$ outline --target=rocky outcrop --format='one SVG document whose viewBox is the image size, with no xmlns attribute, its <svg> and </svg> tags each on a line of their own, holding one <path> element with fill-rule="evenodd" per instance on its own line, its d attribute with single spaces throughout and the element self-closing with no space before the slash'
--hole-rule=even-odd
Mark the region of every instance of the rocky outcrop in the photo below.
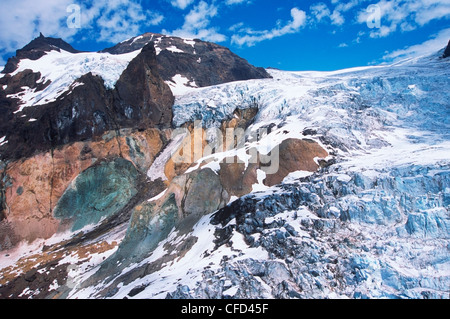
<svg viewBox="0 0 450 319">
<path fill-rule="evenodd" d="M 443 57 L 444 58 L 446 58 L 450 56 L 450 40 L 444 52 Z"/>
<path fill-rule="evenodd" d="M 94 223 L 116 212 L 136 194 L 128 180 L 113 169 L 117 160 L 125 159 L 140 175 L 146 172 L 156 156 L 169 141 L 174 98 L 169 87 L 165 82 L 171 80 L 175 74 L 181 74 L 203 86 L 244 79 L 269 77 L 265 70 L 254 67 L 225 48 L 214 44 L 153 34 L 147 34 L 127 41 L 105 51 L 116 54 L 142 49 L 140 53 L 130 62 L 112 89 L 106 87 L 103 79 L 91 73 L 84 74 L 72 84 L 70 89 L 51 102 L 20 109 L 24 86 L 37 93 L 44 90 L 52 83 L 38 72 L 28 69 L 11 76 L 22 59 L 38 60 L 50 51 L 64 51 L 75 54 L 79 52 L 61 39 L 48 38 L 41 35 L 16 53 L 9 61 L 0 80 L 0 109 L 2 116 L 0 123 L 0 134 L 7 142 L 1 144 L 0 157 L 4 162 L 1 190 L 1 244 L 3 248 L 12 247 L 22 240 L 29 241 L 39 238 L 49 238 L 59 230 L 67 228 L 78 229 L 89 223 Z M 198 213 L 201 207 L 197 201 L 208 203 L 205 213 L 224 204 L 228 195 L 220 193 L 220 204 L 213 199 L 208 202 L 202 193 L 183 188 L 180 192 L 179 207 L 185 214 Z M 236 117 L 223 127 L 248 126 L 258 110 L 251 110 L 237 111 Z M 182 175 L 193 163 L 177 167 L 169 162 L 165 165 L 168 187 L 174 178 Z M 130 193 L 123 198 L 115 196 L 122 185 Z M 229 187 L 215 174 L 213 179 L 219 188 Z M 103 208 L 92 196 L 103 199 L 112 198 Z M 198 181 L 196 189 L 209 186 Z M 185 180 L 191 183 L 199 180 L 194 178 Z M 126 171 L 134 177 L 130 166 Z M 78 212 L 92 212 L 82 216 Z M 152 191 L 160 190 L 160 185 Z M 181 205 L 181 197 L 186 197 Z"/>
<path fill-rule="evenodd" d="M 133 127 L 143 128 L 150 127 L 167 127 L 171 125 L 172 117 L 172 110 L 171 108 L 174 103 L 174 98 L 170 89 L 158 72 L 158 64 L 156 58 L 156 52 L 153 44 L 149 44 L 144 47 L 139 55 L 134 59 L 130 63 L 116 84 L 115 91 L 117 97 L 114 102 L 116 115 L 118 113 L 128 120 L 128 126 Z"/>
<path fill-rule="evenodd" d="M 120 158 L 116 158 L 110 161 L 102 161 L 90 167 L 77 176 L 75 180 L 71 183 L 59 200 L 53 212 L 54 217 L 64 222 L 71 221 L 73 231 L 79 230 L 88 225 L 94 225 L 99 223 L 101 219 L 109 217 L 120 211 L 138 191 L 137 186 L 138 176 L 138 172 L 131 162 Z"/>
<path fill-rule="evenodd" d="M 279 149 L 279 168 L 275 174 L 268 174 L 264 182 L 266 186 L 271 186 L 279 184 L 292 172 L 299 171 L 315 172 L 319 169 L 319 165 L 315 160 L 315 158 L 325 158 L 328 156 L 328 152 L 321 147 L 317 142 L 307 139 L 287 139 L 280 144 Z"/>
</svg>

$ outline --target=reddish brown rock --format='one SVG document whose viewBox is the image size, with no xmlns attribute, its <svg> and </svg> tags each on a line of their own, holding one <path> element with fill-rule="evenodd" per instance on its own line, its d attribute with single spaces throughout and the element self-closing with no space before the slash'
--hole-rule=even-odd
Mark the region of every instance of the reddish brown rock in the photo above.
<svg viewBox="0 0 450 319">
<path fill-rule="evenodd" d="M 22 240 L 32 241 L 38 238 L 48 238 L 55 234 L 61 223 L 53 217 L 53 209 L 71 182 L 82 172 L 100 160 L 107 158 L 123 157 L 133 163 L 143 174 L 150 167 L 156 155 L 161 149 L 163 144 L 158 129 L 149 129 L 145 131 L 126 132 L 121 136 L 116 136 L 116 132 L 111 132 L 103 137 L 92 141 L 69 144 L 52 152 L 43 153 L 27 159 L 14 162 L 8 165 L 6 173 L 12 182 L 12 186 L 7 188 L 5 193 L 7 209 L 5 213 L 6 219 L 1 224 L 8 224 L 8 237 L 13 238 L 15 242 Z M 0 236 L 3 231 L 0 227 Z"/>
<path fill-rule="evenodd" d="M 275 174 L 267 175 L 263 183 L 267 186 L 272 186 L 281 183 L 285 177 L 289 175 L 289 173 L 301 170 L 302 171 L 314 172 L 320 167 L 314 160 L 315 157 L 324 158 L 328 156 L 328 152 L 322 148 L 319 144 L 314 141 L 305 139 L 288 139 L 283 141 L 279 147 L 279 169 Z"/>
</svg>

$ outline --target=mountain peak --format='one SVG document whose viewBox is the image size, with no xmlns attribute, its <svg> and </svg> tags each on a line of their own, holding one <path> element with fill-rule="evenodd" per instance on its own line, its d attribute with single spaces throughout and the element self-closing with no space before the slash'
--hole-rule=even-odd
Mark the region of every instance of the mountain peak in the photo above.
<svg viewBox="0 0 450 319">
<path fill-rule="evenodd" d="M 81 52 L 72 47 L 72 46 L 60 38 L 45 37 L 40 31 L 39 37 L 35 38 L 28 44 L 21 49 L 17 50 L 16 53 L 17 57 L 21 58 L 26 55 L 30 54 L 29 52 L 48 52 L 52 50 L 59 50 L 61 49 L 73 53 Z M 38 58 L 40 58 L 41 54 Z M 28 57 L 31 59 L 33 58 Z M 37 53 L 32 54 L 33 55 Z"/>
<path fill-rule="evenodd" d="M 75 49 L 69 44 L 60 38 L 45 37 L 40 31 L 39 37 L 36 38 L 22 48 L 16 51 L 16 56 L 9 59 L 4 69 L 1 73 L 7 74 L 8 73 L 14 72 L 17 68 L 19 61 L 22 59 L 38 60 L 48 52 L 55 50 L 57 51 L 64 50 L 72 53 L 76 53 L 81 52 Z"/>
</svg>

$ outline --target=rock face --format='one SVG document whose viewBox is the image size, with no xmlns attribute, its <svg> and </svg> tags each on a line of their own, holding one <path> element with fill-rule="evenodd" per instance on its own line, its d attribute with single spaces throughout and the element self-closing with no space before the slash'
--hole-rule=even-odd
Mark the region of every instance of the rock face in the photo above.
<svg viewBox="0 0 450 319">
<path fill-rule="evenodd" d="M 144 47 L 139 55 L 134 59 L 130 63 L 117 82 L 115 92 L 117 96 L 114 101 L 115 109 L 114 113 L 122 115 L 123 119 L 126 119 L 124 125 L 131 127 L 143 128 L 152 127 L 167 127 L 171 125 L 172 117 L 172 112 L 171 108 L 174 102 L 174 98 L 170 89 L 158 72 L 158 66 L 155 49 L 151 43 Z"/>
<path fill-rule="evenodd" d="M 443 57 L 444 58 L 446 58 L 450 56 L 450 39 L 449 42 L 444 52 Z"/>
<path fill-rule="evenodd" d="M 0 110 L 2 118 L 0 122 L 0 154 L 2 178 L 0 185 L 0 205 L 1 241 L 2 249 L 13 247 L 21 241 L 32 241 L 38 238 L 49 238 L 59 230 L 66 228 L 77 229 L 89 223 L 95 223 L 121 209 L 137 191 L 127 178 L 114 171 L 116 161 L 124 159 L 141 175 L 147 171 L 157 155 L 169 141 L 168 136 L 172 122 L 172 108 L 174 97 L 166 81 L 171 80 L 177 67 L 185 67 L 183 75 L 197 80 L 201 86 L 251 78 L 269 77 L 265 70 L 254 67 L 225 48 L 197 40 L 186 40 L 150 34 L 129 40 L 105 51 L 114 54 L 122 54 L 134 51 L 139 52 L 128 63 L 113 87 L 108 87 L 101 75 L 89 72 L 74 80 L 70 87 L 53 100 L 23 107 L 23 97 L 29 92 L 36 94 L 44 94 L 53 81 L 38 70 L 26 69 L 16 72 L 21 61 L 36 61 L 50 53 L 63 52 L 70 58 L 84 53 L 76 50 L 63 40 L 45 37 L 41 34 L 9 60 L 0 79 Z M 183 174 L 192 162 L 175 170 L 170 179 Z M 136 173 L 127 165 L 126 174 L 137 179 Z M 187 210 L 195 208 L 195 200 L 187 201 Z M 108 203 L 96 203 L 95 197 L 103 199 L 112 198 Z M 161 184 L 156 183 L 151 192 L 159 192 Z M 209 62 L 199 69 L 201 59 Z M 204 80 L 199 79 L 206 74 L 212 78 Z M 90 211 L 90 217 L 80 215 Z M 185 50 L 181 58 L 178 50 Z"/>
<path fill-rule="evenodd" d="M 103 218 L 109 217 L 123 208 L 138 191 L 136 183 L 138 179 L 138 172 L 132 163 L 121 158 L 117 158 L 108 162 L 102 162 L 90 167 L 77 176 L 75 180 L 69 186 L 59 200 L 57 205 L 54 210 L 53 215 L 64 222 L 70 220 L 73 225 L 71 230 L 76 231 L 88 225 L 97 224 Z"/>
<path fill-rule="evenodd" d="M 133 38 L 123 42 L 111 48 L 101 51 L 116 54 L 121 54 L 134 51 L 141 48 L 149 42 L 153 42 L 157 51 L 158 71 L 164 81 L 173 81 L 175 76 L 181 76 L 186 79 L 191 86 L 196 87 L 202 87 L 242 80 L 267 78 L 271 77 L 265 69 L 252 66 L 245 60 L 231 52 L 228 48 L 212 43 L 202 41 L 195 39 L 190 40 L 174 37 L 170 37 L 159 34 L 147 33 L 137 37 Z"/>
</svg>

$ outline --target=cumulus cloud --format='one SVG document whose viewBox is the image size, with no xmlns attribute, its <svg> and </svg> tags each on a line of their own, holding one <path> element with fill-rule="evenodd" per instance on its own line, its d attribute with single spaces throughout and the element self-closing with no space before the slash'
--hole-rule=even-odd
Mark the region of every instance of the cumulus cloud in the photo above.
<svg viewBox="0 0 450 319">
<path fill-rule="evenodd" d="M 388 53 L 382 58 L 387 61 L 397 61 L 402 59 L 415 57 L 428 54 L 434 53 L 438 51 L 443 48 L 445 48 L 450 38 L 450 28 L 442 30 L 428 40 L 420 44 L 415 45 L 407 47 L 403 49 L 398 50 Z"/>
<path fill-rule="evenodd" d="M 337 10 L 334 10 L 330 17 L 332 24 L 337 25 L 339 26 L 344 24 L 345 23 L 345 19 L 341 12 Z"/>
<path fill-rule="evenodd" d="M 172 0 L 170 1 L 172 5 L 173 6 L 183 10 L 185 9 L 195 1 L 193 0 Z"/>
<path fill-rule="evenodd" d="M 345 23 L 345 19 L 344 14 L 352 9 L 357 6 L 369 0 L 353 0 L 340 3 L 338 0 L 330 2 L 336 6 L 331 10 L 325 3 L 321 2 L 315 3 L 310 6 L 311 16 L 311 20 L 314 22 L 320 22 L 329 21 L 333 25 L 341 26 Z"/>
<path fill-rule="evenodd" d="M 119 42 L 143 32 L 143 28 L 160 24 L 164 18 L 161 14 L 143 9 L 139 1 L 123 0 L 92 0 L 92 4 L 89 8 L 85 5 L 81 10 L 83 27 L 87 29 L 90 27 L 94 33 L 98 34 L 97 40 L 105 42 L 114 43 Z"/>
<path fill-rule="evenodd" d="M 213 19 L 218 13 L 218 7 L 213 4 L 209 4 L 204 1 L 202 1 L 191 10 L 185 17 L 183 26 L 181 28 L 171 31 L 165 30 L 161 31 L 164 33 L 186 38 L 198 38 L 207 41 L 218 42 L 222 42 L 226 40 L 226 36 L 220 33 L 217 28 L 210 26 L 212 17 Z"/>
<path fill-rule="evenodd" d="M 450 17 L 450 1 L 434 0 L 418 0 L 414 1 L 396 0 L 381 0 L 375 4 L 380 11 L 382 24 L 379 28 L 375 28 L 368 34 L 373 38 L 385 37 L 396 31 L 400 31 L 405 32 L 414 30 L 434 20 Z M 357 21 L 362 24 L 366 24 L 372 13 L 364 9 L 357 14 Z"/>
<path fill-rule="evenodd" d="M 317 3 L 316 3 L 310 6 L 311 16 L 314 19 L 318 22 L 321 22 L 325 18 L 330 17 L 331 13 L 329 9 L 325 3 L 321 2 Z"/>
<path fill-rule="evenodd" d="M 66 38 L 73 36 L 77 31 L 74 29 L 67 28 L 66 22 L 67 18 L 66 8 L 74 1 L 70 0 L 51 0 L 45 1 L 23 0 L 3 0 L 1 4 L 2 10 L 2 17 L 0 20 L 0 47 L 5 52 L 13 52 L 17 49 L 22 47 L 35 37 L 41 32 L 47 35 L 59 36 Z"/>
<path fill-rule="evenodd" d="M 279 26 L 270 30 L 259 31 L 255 31 L 250 29 L 242 29 L 240 34 L 236 34 L 232 36 L 231 42 L 238 45 L 243 46 L 253 46 L 259 42 L 283 36 L 283 35 L 295 33 L 299 32 L 301 28 L 306 24 L 306 13 L 298 8 L 291 9 L 291 14 L 292 20 L 287 23 L 283 27 Z M 243 34 L 244 31 L 247 34 Z"/>
<path fill-rule="evenodd" d="M 22 47 L 39 35 L 41 31 L 45 36 L 60 37 L 70 42 L 76 34 L 81 34 L 85 37 L 111 43 L 115 43 L 142 32 L 141 28 L 146 26 L 157 25 L 162 22 L 163 18 L 161 14 L 144 9 L 138 0 L 91 0 L 80 2 L 79 6 L 81 15 L 80 28 L 69 28 L 67 21 L 72 12 L 67 10 L 69 6 L 74 4 L 74 0 L 48 0 L 44 1 L 26 0 L 2 0 L 2 19 L 0 19 L 0 52 L 4 54 L 13 52 L 17 49 Z"/>
</svg>

